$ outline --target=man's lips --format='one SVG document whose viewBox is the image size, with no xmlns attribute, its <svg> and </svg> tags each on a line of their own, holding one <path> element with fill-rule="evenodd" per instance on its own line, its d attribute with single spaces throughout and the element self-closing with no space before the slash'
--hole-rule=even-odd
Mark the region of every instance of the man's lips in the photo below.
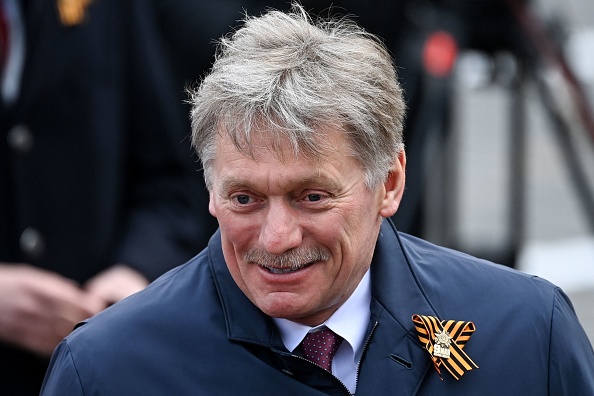
<svg viewBox="0 0 594 396">
<path fill-rule="evenodd" d="M 287 267 L 282 267 L 282 268 L 263 265 L 259 263 L 260 267 L 261 267 L 269 271 L 270 273 L 275 274 L 285 274 L 295 272 L 307 267 L 308 267 L 316 262 L 314 261 L 315 262 L 311 262 L 295 266 Z"/>
</svg>

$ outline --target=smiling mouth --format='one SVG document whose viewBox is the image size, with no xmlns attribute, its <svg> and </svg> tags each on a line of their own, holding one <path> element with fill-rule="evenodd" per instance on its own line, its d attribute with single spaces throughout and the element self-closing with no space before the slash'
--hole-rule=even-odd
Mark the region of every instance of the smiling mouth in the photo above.
<svg viewBox="0 0 594 396">
<path fill-rule="evenodd" d="M 280 268 L 276 267 L 272 267 L 260 264 L 260 268 L 261 267 L 269 271 L 270 273 L 275 274 L 285 274 L 295 272 L 307 267 L 308 267 L 316 262 L 310 262 L 308 263 L 307 263 L 295 266 Z"/>
</svg>

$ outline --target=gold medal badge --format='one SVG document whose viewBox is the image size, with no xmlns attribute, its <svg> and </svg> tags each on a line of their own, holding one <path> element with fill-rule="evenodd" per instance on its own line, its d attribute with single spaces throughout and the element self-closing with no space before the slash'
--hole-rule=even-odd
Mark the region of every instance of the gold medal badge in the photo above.
<svg viewBox="0 0 594 396">
<path fill-rule="evenodd" d="M 57 0 L 57 6 L 61 23 L 65 26 L 73 26 L 81 24 L 84 21 L 87 8 L 93 0 Z"/>
<path fill-rule="evenodd" d="M 475 325 L 471 322 L 448 320 L 440 320 L 432 316 L 417 315 L 413 315 L 412 319 L 414 323 L 418 338 L 430 355 L 433 362 L 434 366 L 441 378 L 441 366 L 445 367 L 450 374 L 458 381 L 466 372 L 479 367 L 474 362 L 463 350 L 470 337 L 475 330 Z"/>
<path fill-rule="evenodd" d="M 433 340 L 433 356 L 442 358 L 446 359 L 450 359 L 450 350 L 451 338 L 448 333 L 444 330 L 443 330 L 435 334 L 435 338 Z"/>
</svg>

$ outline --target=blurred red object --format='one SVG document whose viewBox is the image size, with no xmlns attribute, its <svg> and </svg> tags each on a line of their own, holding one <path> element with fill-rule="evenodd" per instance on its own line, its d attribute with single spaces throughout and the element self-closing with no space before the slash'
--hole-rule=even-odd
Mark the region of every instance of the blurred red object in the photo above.
<svg viewBox="0 0 594 396">
<path fill-rule="evenodd" d="M 445 31 L 437 31 L 431 34 L 430 34 L 425 43 L 423 50 L 423 65 L 425 70 L 430 74 L 438 78 L 443 78 L 449 76 L 451 73 L 455 64 L 458 54 L 458 46 L 455 40 L 451 34 Z"/>
</svg>

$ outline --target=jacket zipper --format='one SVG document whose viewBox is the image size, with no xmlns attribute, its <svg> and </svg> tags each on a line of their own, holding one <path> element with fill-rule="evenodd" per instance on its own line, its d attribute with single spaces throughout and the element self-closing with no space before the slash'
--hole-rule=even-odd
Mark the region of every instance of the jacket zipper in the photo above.
<svg viewBox="0 0 594 396">
<path fill-rule="evenodd" d="M 367 339 L 363 347 L 361 358 L 357 365 L 355 388 L 356 390 L 358 386 L 360 370 L 362 361 L 371 339 L 379 323 L 380 322 L 376 321 L 373 326 Z M 353 396 L 353 395 L 343 382 L 339 378 L 335 376 L 331 373 L 329 373 L 341 386 L 346 395 Z M 324 368 L 317 364 L 303 357 L 298 355 L 292 354 L 293 357 L 304 361 L 308 363 L 318 367 L 323 370 L 327 372 Z"/>
<path fill-rule="evenodd" d="M 355 389 L 359 388 L 358 387 L 359 377 L 361 365 L 367 349 L 369 345 L 371 339 L 379 323 L 380 322 L 376 321 L 373 326 L 367 339 L 365 343 L 361 354 L 361 358 L 358 363 L 357 366 L 356 378 Z"/>
<path fill-rule="evenodd" d="M 329 372 L 321 366 L 303 357 L 298 355 L 292 354 L 293 357 L 304 361 L 317 367 L 318 367 L 328 373 L 341 385 L 342 389 L 346 395 L 352 396 L 355 395 L 351 393 L 347 387 L 340 379 L 330 372 Z"/>
</svg>

